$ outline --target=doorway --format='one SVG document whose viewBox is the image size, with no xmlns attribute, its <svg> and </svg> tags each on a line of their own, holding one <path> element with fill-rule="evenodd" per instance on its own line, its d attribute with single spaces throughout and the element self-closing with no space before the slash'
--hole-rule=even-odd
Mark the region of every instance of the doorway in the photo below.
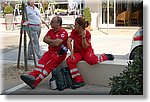
<svg viewBox="0 0 150 102">
<path fill-rule="evenodd" d="M 115 0 L 100 0 L 100 23 L 99 28 L 108 28 L 109 27 L 110 28 L 115 27 Z"/>
</svg>

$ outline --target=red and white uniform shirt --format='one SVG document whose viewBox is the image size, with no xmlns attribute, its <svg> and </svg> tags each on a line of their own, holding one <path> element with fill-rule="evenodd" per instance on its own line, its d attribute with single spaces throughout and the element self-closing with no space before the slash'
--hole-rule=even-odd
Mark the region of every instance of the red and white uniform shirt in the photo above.
<svg viewBox="0 0 150 102">
<path fill-rule="evenodd" d="M 86 29 L 86 34 L 85 38 L 88 44 L 90 44 L 90 46 L 86 49 L 85 50 L 82 46 L 82 37 L 83 36 L 79 35 L 78 31 L 74 29 L 73 31 L 72 29 L 71 35 L 68 37 L 71 38 L 74 40 L 74 52 L 80 52 L 84 51 L 88 49 L 92 49 L 91 42 L 91 35 L 89 31 L 87 30 Z"/>
<path fill-rule="evenodd" d="M 50 29 L 46 35 L 47 36 L 51 37 L 50 38 L 50 39 L 54 40 L 58 38 L 63 40 L 62 46 L 63 45 L 67 47 L 67 42 L 66 42 L 68 38 L 68 34 L 66 30 L 62 28 L 59 28 L 61 29 L 56 32 L 54 32 L 54 29 Z M 56 47 L 50 47 L 49 45 L 48 49 L 51 51 L 55 51 L 54 52 L 59 50 L 61 45 Z"/>
</svg>

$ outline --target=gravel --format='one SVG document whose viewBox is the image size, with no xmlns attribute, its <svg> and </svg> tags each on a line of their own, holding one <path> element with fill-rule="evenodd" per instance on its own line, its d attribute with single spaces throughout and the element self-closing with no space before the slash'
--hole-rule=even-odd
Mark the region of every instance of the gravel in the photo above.
<svg viewBox="0 0 150 102">
<path fill-rule="evenodd" d="M 25 71 L 25 67 L 22 65 L 21 64 L 19 68 L 18 69 L 16 64 L 15 64 L 4 64 L 3 68 L 4 67 L 2 74 L 2 78 L 3 78 L 2 82 L 3 88 L 2 88 L 4 91 L 17 85 L 22 83 L 24 82 L 20 79 L 20 75 L 22 74 L 26 74 L 33 70 L 34 66 L 28 66 L 28 71 Z"/>
</svg>

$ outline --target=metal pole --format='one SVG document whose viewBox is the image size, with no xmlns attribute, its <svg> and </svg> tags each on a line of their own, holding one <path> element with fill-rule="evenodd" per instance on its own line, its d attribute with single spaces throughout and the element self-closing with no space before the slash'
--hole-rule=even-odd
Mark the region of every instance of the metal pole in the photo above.
<svg viewBox="0 0 150 102">
<path fill-rule="evenodd" d="M 21 67 L 20 66 L 20 56 L 21 58 L 20 54 L 21 56 L 21 51 L 22 39 L 22 35 L 24 30 L 23 29 L 24 25 L 23 27 L 22 22 L 21 23 L 20 36 L 19 49 L 18 53 L 18 57 L 17 68 Z M 25 20 L 24 7 L 23 7 L 22 8 L 22 21 Z M 22 7 L 23 5 L 22 3 Z"/>
<path fill-rule="evenodd" d="M 17 68 L 21 67 L 20 66 L 20 61 L 21 49 L 22 41 L 22 37 L 23 29 L 22 31 L 22 26 L 21 24 L 20 37 L 19 48 L 18 53 L 18 57 Z"/>
<path fill-rule="evenodd" d="M 24 59 L 25 71 L 29 70 L 28 69 L 27 58 L 27 46 L 26 41 L 27 43 L 26 36 L 26 30 L 24 29 Z M 26 6 L 24 2 L 22 2 L 22 12 L 23 16 L 22 14 L 23 20 L 27 21 L 26 20 L 27 18 L 26 15 L 26 11 L 25 13 Z M 24 27 L 25 29 L 25 25 L 23 25 L 23 29 Z"/>
<path fill-rule="evenodd" d="M 27 56 L 27 42 L 26 31 L 24 31 L 24 61 L 25 67 L 25 71 L 29 70 L 28 69 Z"/>
</svg>

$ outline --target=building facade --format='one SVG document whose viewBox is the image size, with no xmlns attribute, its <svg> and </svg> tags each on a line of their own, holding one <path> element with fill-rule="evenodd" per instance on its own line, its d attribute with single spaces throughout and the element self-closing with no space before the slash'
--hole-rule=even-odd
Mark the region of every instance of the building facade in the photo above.
<svg viewBox="0 0 150 102">
<path fill-rule="evenodd" d="M 91 11 L 92 17 L 92 19 L 91 26 L 93 23 L 94 27 L 95 28 L 113 28 L 123 26 L 123 27 L 142 26 L 143 24 L 143 1 L 141 0 L 93 0 L 85 0 L 85 7 L 89 7 Z"/>
</svg>

